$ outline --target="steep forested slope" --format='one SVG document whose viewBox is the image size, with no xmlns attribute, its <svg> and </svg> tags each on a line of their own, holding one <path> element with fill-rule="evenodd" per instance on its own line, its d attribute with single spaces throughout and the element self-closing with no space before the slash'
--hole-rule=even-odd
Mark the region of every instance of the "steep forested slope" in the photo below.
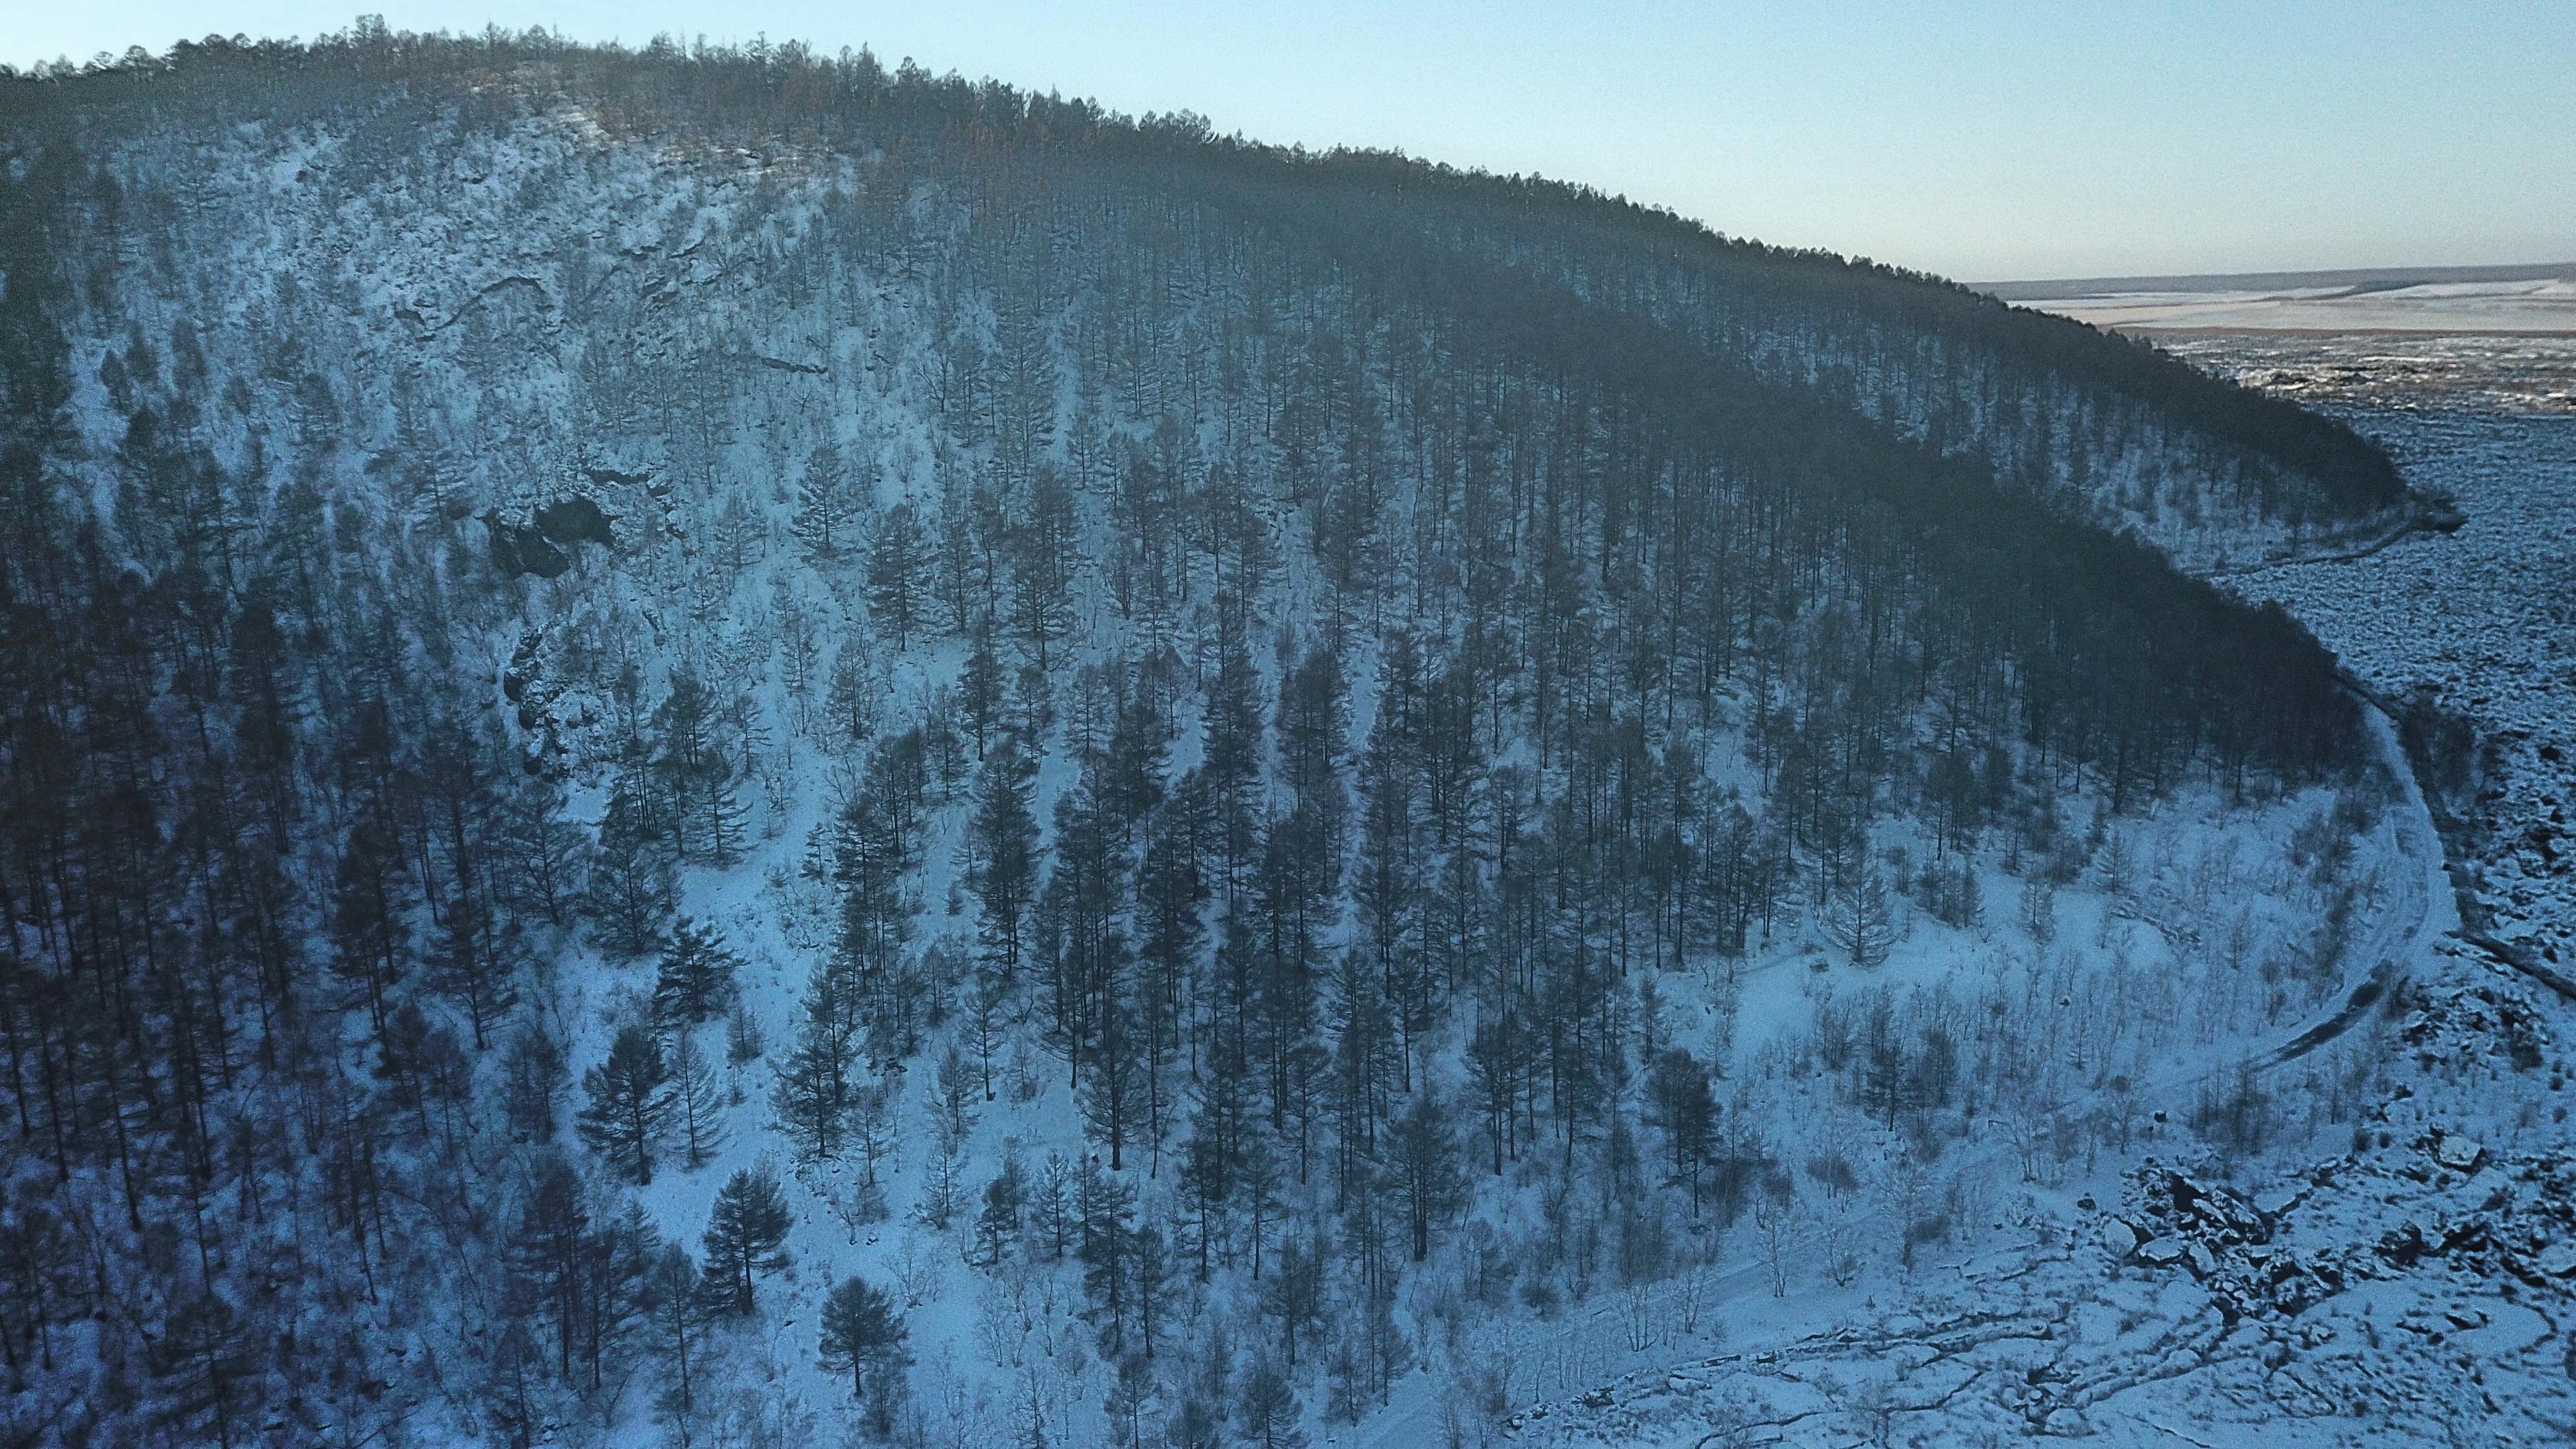
<svg viewBox="0 0 2576 1449">
<path fill-rule="evenodd" d="M 1903 1263 L 1974 1217 L 1979 1123 L 2018 1119 L 2024 1175 L 2132 1133 L 2129 1081 L 2168 1047 L 2260 1029 L 2336 986 L 2375 898 L 2351 877 L 2378 816 L 2357 716 L 2306 633 L 2178 575 L 2149 542 L 2206 555 L 2404 506 L 2384 457 L 2343 430 L 2119 343 L 1892 272 L 1732 243 L 1598 197 L 1369 157 L 1296 155 L 856 61 L 393 38 L 372 30 L 310 48 L 211 45 L 97 74 L 6 81 L 0 372 L 7 399 L 0 883 L 12 1142 L 0 1340 L 22 1433 L 195 1442 L 562 1432 L 803 1437 L 856 1401 L 863 1427 L 920 1438 L 983 1413 L 1036 1434 L 1276 1441 L 1308 1414 L 1359 1419 L 1419 1367 L 1466 1385 L 1471 1324 L 1657 1278 L 1888 1163 Z M 2039 1117 L 2117 1075 L 2119 1101 L 2069 1124 Z M 2054 946 L 2062 886 L 2100 959 Z M 1870 1144 L 1800 1135 L 1834 1113 Z"/>
</svg>

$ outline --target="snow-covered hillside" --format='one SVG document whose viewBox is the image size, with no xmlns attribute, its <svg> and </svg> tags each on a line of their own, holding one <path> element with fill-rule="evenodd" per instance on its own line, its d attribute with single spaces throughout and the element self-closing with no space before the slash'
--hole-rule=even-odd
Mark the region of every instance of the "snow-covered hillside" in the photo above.
<svg viewBox="0 0 2576 1449">
<path fill-rule="evenodd" d="M 1962 1426 L 2100 1428 L 2129 1376 L 2179 1353 L 2232 1387 L 2292 1332 L 2281 1285 L 2356 1274 L 2351 1205 L 2238 1206 L 2222 1184 L 2355 1147 L 2364 1177 L 2439 1160 L 2489 1081 L 2402 1073 L 2387 1048 L 2506 1012 L 2426 967 L 2451 908 L 2430 823 L 2394 740 L 2285 615 L 2237 605 L 2101 523 L 2187 552 L 2384 525 L 2401 508 L 2352 436 L 2081 333 L 2029 338 L 1931 282 L 1695 242 L 1597 199 L 1354 159 L 1297 158 L 858 63 L 417 44 L 366 31 L 343 47 L 12 86 L 0 369 L 10 388 L 10 943 L 9 1422 L 145 1442 L 980 1443 L 1422 1443 L 1860 1412 L 1903 1426 L 1874 1344 L 1932 1342 Z M 2552 1182 L 2546 1127 L 2485 1111 L 2475 1171 Z M 2486 1202 L 2494 1249 L 2554 1265 L 2555 1221 L 2520 1187 Z M 2200 1305 L 2263 1298 L 2259 1334 L 2204 1333 Z M 2501 1342 L 2523 1320 L 2463 1296 Z"/>
</svg>

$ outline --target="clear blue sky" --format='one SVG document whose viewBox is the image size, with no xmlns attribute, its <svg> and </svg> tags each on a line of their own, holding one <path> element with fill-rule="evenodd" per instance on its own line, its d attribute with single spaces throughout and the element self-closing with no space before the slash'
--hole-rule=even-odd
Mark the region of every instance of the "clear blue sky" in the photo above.
<svg viewBox="0 0 2576 1449">
<path fill-rule="evenodd" d="M 1516 0 L 1180 5 L 974 0 L 913 4 L 794 4 L 779 0 L 381 0 L 395 29 L 550 26 L 575 39 L 798 39 L 1099 100 L 1118 111 L 1190 109 L 1264 141 L 1387 146 L 1455 163 L 1552 174 L 1675 208 L 1732 234 L 1859 253 L 1972 280 L 2152 272 L 2556 261 L 2576 258 L 2576 0 L 2315 4 L 2284 0 L 2207 3 L 1530 4 Z M 345 27 L 360 6 L 283 0 L 21 0 L 0 23 L 0 59 L 20 65 L 218 32 L 304 36 Z"/>
</svg>

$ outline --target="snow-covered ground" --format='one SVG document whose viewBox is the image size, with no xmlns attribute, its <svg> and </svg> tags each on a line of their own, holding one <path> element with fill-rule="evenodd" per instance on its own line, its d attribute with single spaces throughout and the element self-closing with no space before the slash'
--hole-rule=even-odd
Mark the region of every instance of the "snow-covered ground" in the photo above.
<svg viewBox="0 0 2576 1449">
<path fill-rule="evenodd" d="M 2576 279 L 2557 277 L 2502 281 L 2437 281 L 2400 286 L 2366 285 L 2285 286 L 2218 290 L 2137 290 L 2050 298 L 2033 304 L 2104 328 L 2135 331 L 2288 332 L 2382 332 L 2428 334 L 2565 334 L 2576 330 Z"/>
<path fill-rule="evenodd" d="M 2576 1159 L 2559 1149 L 2499 1155 L 2468 1137 L 2427 1134 L 2315 1167 L 2250 1197 L 2154 1162 L 2129 1175 L 2119 1198 L 2083 1222 L 2026 1222 L 1994 1250 L 1929 1270 L 1902 1286 L 1756 1304 L 1717 1351 L 1616 1379 L 1587 1394 L 1516 1417 L 1520 1443 L 1695 1445 L 2004 1442 L 2042 1435 L 2117 1444 L 2288 1445 L 2565 1442 L 2571 1224 L 2565 1195 L 2576 1185 Z"/>
</svg>

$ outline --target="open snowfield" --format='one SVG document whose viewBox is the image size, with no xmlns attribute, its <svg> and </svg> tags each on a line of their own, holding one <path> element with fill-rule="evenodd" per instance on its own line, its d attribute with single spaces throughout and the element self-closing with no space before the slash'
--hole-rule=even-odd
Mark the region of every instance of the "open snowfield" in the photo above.
<svg viewBox="0 0 2576 1449">
<path fill-rule="evenodd" d="M 2433 283 L 2391 288 L 2341 287 L 2114 293 L 2049 301 L 2046 308 L 2108 329 L 2146 331 L 2196 330 L 2238 332 L 2341 332 L 2561 334 L 2576 329 L 2576 280 L 2550 279 L 2533 281 Z"/>
<path fill-rule="evenodd" d="M 2242 382 L 2311 404 L 2356 406 L 2401 413 L 2448 409 L 2474 415 L 2576 413 L 2576 266 L 2494 270 L 2509 276 L 2447 277 L 2438 270 L 2417 281 L 2404 274 L 2294 274 L 2268 278 L 2153 279 L 1998 285 L 1995 293 L 2019 305 L 2065 315 L 2103 328 L 2150 336 L 2160 347 Z"/>
<path fill-rule="evenodd" d="M 2487 335 L 2566 335 L 2576 332 L 2576 264 L 2552 266 L 2406 269 L 2171 277 L 2138 277 L 1992 284 L 1988 289 L 2007 301 L 2065 315 L 2112 331 L 2225 333 L 2235 339 L 2270 333 L 2331 334 L 2369 333 L 2456 337 Z"/>
</svg>

